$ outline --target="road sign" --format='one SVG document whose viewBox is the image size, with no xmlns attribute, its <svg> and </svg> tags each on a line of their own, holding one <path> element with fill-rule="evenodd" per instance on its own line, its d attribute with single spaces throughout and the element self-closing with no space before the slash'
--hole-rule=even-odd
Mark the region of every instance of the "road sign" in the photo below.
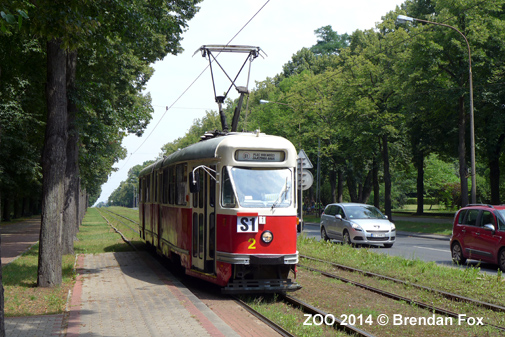
<svg viewBox="0 0 505 337">
<path fill-rule="evenodd" d="M 314 180 L 313 177 L 313 176 L 310 171 L 303 170 L 301 174 L 299 172 L 298 177 L 298 188 L 301 190 L 305 190 L 309 189 L 312 185 Z"/>
<path fill-rule="evenodd" d="M 313 167 L 313 166 L 303 149 L 302 148 L 298 154 L 298 158 L 297 160 L 299 168 L 300 166 L 300 161 L 302 164 L 301 169 L 312 169 Z"/>
</svg>

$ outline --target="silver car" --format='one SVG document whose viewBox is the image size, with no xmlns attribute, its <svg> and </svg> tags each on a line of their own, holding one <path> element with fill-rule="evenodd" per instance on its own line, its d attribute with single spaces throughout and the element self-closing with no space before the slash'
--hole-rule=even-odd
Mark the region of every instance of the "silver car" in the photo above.
<svg viewBox="0 0 505 337">
<path fill-rule="evenodd" d="M 376 207 L 370 205 L 357 203 L 339 203 L 337 204 L 331 204 L 327 205 L 321 217 L 320 226 L 321 237 L 325 240 L 335 239 L 343 242 L 347 244 L 373 244 L 371 245 L 383 244 L 385 248 L 391 248 L 395 242 L 396 236 L 396 229 L 394 224 L 388 220 L 387 216 L 383 215 Z"/>
</svg>

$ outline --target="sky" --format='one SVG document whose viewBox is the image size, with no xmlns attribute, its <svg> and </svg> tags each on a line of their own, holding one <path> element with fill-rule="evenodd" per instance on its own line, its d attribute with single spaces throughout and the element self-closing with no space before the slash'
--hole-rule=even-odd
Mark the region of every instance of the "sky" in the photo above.
<svg viewBox="0 0 505 337">
<path fill-rule="evenodd" d="M 160 156 L 162 146 L 184 136 L 195 120 L 203 117 L 208 110 L 218 110 L 214 97 L 213 85 L 207 59 L 201 56 L 200 52 L 195 53 L 202 45 L 247 45 L 261 48 L 267 56 L 256 58 L 251 65 L 249 84 L 249 90 L 254 89 L 256 83 L 282 72 L 282 66 L 288 62 L 295 53 L 305 47 L 309 48 L 317 43 L 316 29 L 329 25 L 340 34 L 351 33 L 358 29 L 364 30 L 373 28 L 382 16 L 402 4 L 405 0 L 355 0 L 351 1 L 321 0 L 204 0 L 199 4 L 200 10 L 188 24 L 181 43 L 184 52 L 177 55 L 169 55 L 153 65 L 155 71 L 144 91 L 150 93 L 154 110 L 153 118 L 142 137 L 131 135 L 125 138 L 122 144 L 127 150 L 128 156 L 114 165 L 118 170 L 110 174 L 108 180 L 102 187 L 102 192 L 97 202 L 106 202 L 111 193 L 126 179 L 129 169 L 148 160 L 152 160 Z M 218 61 L 230 77 L 234 78 L 245 60 L 245 54 L 225 53 L 218 56 Z M 231 84 L 218 67 L 213 66 L 218 95 L 226 91 Z M 235 83 L 239 86 L 246 86 L 249 67 L 248 63 Z M 234 99 L 240 96 L 233 87 L 227 97 Z"/>
</svg>

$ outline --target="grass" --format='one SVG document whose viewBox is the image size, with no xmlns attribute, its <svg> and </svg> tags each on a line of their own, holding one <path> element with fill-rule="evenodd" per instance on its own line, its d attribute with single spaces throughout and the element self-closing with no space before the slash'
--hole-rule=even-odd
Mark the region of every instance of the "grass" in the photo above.
<svg viewBox="0 0 505 337">
<path fill-rule="evenodd" d="M 242 299 L 254 309 L 266 317 L 267 317 L 293 334 L 297 336 L 317 337 L 322 336 L 347 336 L 349 335 L 334 329 L 323 324 L 314 324 L 313 320 L 303 314 L 303 312 L 291 306 L 277 301 L 275 296 L 255 296 L 242 296 Z"/>
<path fill-rule="evenodd" d="M 451 235 L 452 233 L 452 222 L 444 223 L 418 222 L 407 221 L 401 220 L 396 220 L 394 222 L 398 231 L 402 231 L 420 233 L 430 234 Z"/>
<path fill-rule="evenodd" d="M 318 241 L 301 236 L 298 240 L 297 247 L 301 254 L 368 271 L 437 289 L 500 305 L 505 304 L 505 283 L 500 272 L 496 275 L 481 273 L 479 268 L 470 267 L 465 269 L 453 268 L 438 265 L 434 262 L 425 262 L 418 259 L 408 259 L 376 253 L 366 249 L 322 241 Z"/>
<path fill-rule="evenodd" d="M 139 222 L 139 211 L 138 209 L 134 209 L 114 206 L 105 208 L 115 213 L 119 214 L 137 222 Z"/>
<path fill-rule="evenodd" d="M 62 313 L 65 309 L 68 293 L 73 286 L 76 275 L 74 268 L 75 255 L 64 255 L 62 261 L 62 275 L 63 281 L 60 287 L 44 288 L 37 287 L 38 255 L 39 247 L 37 243 L 20 257 L 2 268 L 4 292 L 4 313 L 6 317 L 26 316 Z M 107 252 L 132 250 L 129 246 L 122 241 L 121 237 L 112 230 L 95 208 L 89 208 L 77 235 L 78 240 L 74 244 L 75 254 L 86 253 L 97 254 Z"/>
</svg>

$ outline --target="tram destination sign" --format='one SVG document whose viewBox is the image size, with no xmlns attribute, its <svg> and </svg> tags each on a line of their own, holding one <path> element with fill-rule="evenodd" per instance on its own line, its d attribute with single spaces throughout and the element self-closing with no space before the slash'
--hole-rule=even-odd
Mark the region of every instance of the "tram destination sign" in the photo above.
<svg viewBox="0 0 505 337">
<path fill-rule="evenodd" d="M 271 162 L 280 162 L 284 161 L 285 157 L 285 153 L 282 151 L 266 151 L 244 150 L 237 150 L 236 153 L 236 161 L 248 161 Z"/>
</svg>

